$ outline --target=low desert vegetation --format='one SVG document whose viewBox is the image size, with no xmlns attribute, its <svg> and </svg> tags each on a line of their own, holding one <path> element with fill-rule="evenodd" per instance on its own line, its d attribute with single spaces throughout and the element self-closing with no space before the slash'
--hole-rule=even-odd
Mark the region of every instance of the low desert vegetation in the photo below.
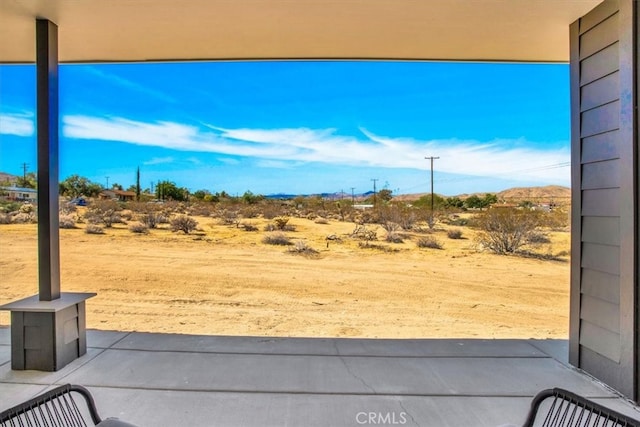
<svg viewBox="0 0 640 427">
<path fill-rule="evenodd" d="M 487 251 L 492 253 L 527 256 L 536 255 L 553 258 L 569 256 L 565 247 L 554 247 L 555 238 L 551 234 L 568 232 L 569 213 L 564 209 L 536 210 L 536 206 L 530 202 L 502 206 L 494 195 L 472 196 L 466 199 L 434 197 L 432 212 L 430 194 L 410 202 L 396 201 L 389 190 L 380 191 L 376 199 L 361 200 L 360 203 L 376 204 L 373 209 L 357 210 L 348 199 L 328 200 L 318 196 L 296 198 L 289 200 L 273 200 L 248 192 L 239 197 L 232 197 L 225 193 L 196 192 L 188 199 L 180 188 L 169 182 L 162 182 L 163 195 L 176 193 L 174 200 L 123 202 L 86 197 L 88 205 L 80 207 L 69 201 L 60 201 L 60 229 L 81 229 L 90 234 L 103 234 L 105 229 L 122 228 L 136 234 L 162 233 L 168 231 L 192 234 L 198 230 L 198 220 L 211 218 L 207 232 L 201 231 L 198 235 L 207 241 L 218 242 L 215 236 L 221 226 L 259 234 L 262 242 L 271 245 L 292 246 L 291 251 L 305 253 L 308 247 L 297 247 L 304 241 L 317 241 L 329 251 L 331 242 L 354 242 L 357 248 L 402 251 L 413 248 L 444 249 L 442 239 L 468 241 L 469 250 Z M 33 204 L 0 200 L 0 224 L 27 224 L 37 222 L 37 210 Z M 301 220 L 324 226 L 326 230 L 321 238 L 308 235 L 309 226 Z M 64 185 L 70 195 L 89 184 L 75 178 Z M 341 224 L 352 224 L 353 231 L 337 233 L 333 230 Z M 297 231 L 300 235 L 295 244 L 286 233 Z M 325 236 L 336 236 L 332 240 Z"/>
</svg>

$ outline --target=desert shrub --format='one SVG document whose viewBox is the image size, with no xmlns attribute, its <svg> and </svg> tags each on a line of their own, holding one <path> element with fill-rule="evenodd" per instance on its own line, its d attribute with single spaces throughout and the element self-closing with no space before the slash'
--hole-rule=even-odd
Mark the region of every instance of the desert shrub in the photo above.
<svg viewBox="0 0 640 427">
<path fill-rule="evenodd" d="M 436 238 L 433 236 L 426 236 L 419 238 L 416 244 L 419 248 L 421 248 L 442 249 L 443 247 L 442 243 Z"/>
<path fill-rule="evenodd" d="M 477 240 L 479 244 L 497 254 L 515 253 L 524 245 L 536 230 L 540 223 L 540 216 L 538 212 L 529 210 L 506 208 L 500 208 L 498 209 L 490 209 L 477 218 L 477 225 L 481 231 L 477 236 Z"/>
<path fill-rule="evenodd" d="M 120 215 L 120 206 L 117 202 L 110 200 L 101 200 L 93 203 L 91 205 L 87 210 L 85 214 L 85 219 L 92 224 L 102 224 L 109 229 L 112 225 L 112 224 L 122 222 Z"/>
<path fill-rule="evenodd" d="M 363 249 L 372 249 L 390 253 L 400 251 L 396 248 L 393 248 L 386 245 L 373 243 L 366 241 L 364 242 L 359 242 L 359 247 Z"/>
<path fill-rule="evenodd" d="M 283 246 L 292 244 L 288 236 L 281 232 L 275 232 L 265 236 L 262 241 L 266 244 L 275 245 L 283 245 Z"/>
<path fill-rule="evenodd" d="M 309 257 L 313 257 L 318 255 L 319 253 L 318 251 L 307 245 L 307 243 L 303 241 L 296 241 L 292 248 L 288 250 L 292 253 L 304 255 Z"/>
<path fill-rule="evenodd" d="M 186 235 L 195 230 L 199 223 L 193 218 L 186 215 L 179 215 L 170 221 L 171 230 L 175 232 L 178 231 L 183 231 Z"/>
<path fill-rule="evenodd" d="M 258 227 L 250 223 L 242 223 L 238 226 L 241 228 L 245 230 L 250 232 L 253 231 L 258 231 Z"/>
<path fill-rule="evenodd" d="M 60 204 L 60 214 L 69 215 L 74 213 L 77 211 L 77 207 L 74 203 L 68 202 Z"/>
<path fill-rule="evenodd" d="M 128 209 L 124 209 L 119 212 L 120 216 L 120 218 L 124 220 L 129 221 L 132 219 L 134 214 L 132 210 Z"/>
<path fill-rule="evenodd" d="M 85 232 L 87 234 L 104 234 L 104 229 L 100 226 L 96 224 L 90 224 L 92 223 L 86 225 Z"/>
<path fill-rule="evenodd" d="M 329 224 L 329 222 L 326 218 L 322 217 L 317 217 L 314 222 L 317 224 Z"/>
<path fill-rule="evenodd" d="M 6 202 L 2 201 L 0 201 L 0 212 L 3 213 L 9 213 L 19 211 L 22 204 L 17 202 L 11 201 Z"/>
<path fill-rule="evenodd" d="M 11 217 L 9 214 L 0 212 L 0 224 L 10 224 L 11 222 Z"/>
<path fill-rule="evenodd" d="M 451 229 L 447 231 L 447 237 L 451 239 L 462 239 L 462 235 L 463 235 L 462 231 L 458 229 Z"/>
<path fill-rule="evenodd" d="M 134 233 L 145 234 L 149 232 L 149 227 L 145 224 L 141 222 L 136 222 L 129 225 L 129 230 Z"/>
<path fill-rule="evenodd" d="M 377 240 L 377 230 L 371 230 L 367 229 L 365 225 L 356 225 L 355 229 L 352 232 L 350 236 L 353 238 L 360 240 L 369 241 Z"/>
<path fill-rule="evenodd" d="M 399 224 L 392 222 L 387 222 L 381 226 L 386 232 L 385 241 L 393 243 L 403 243 L 404 240 L 402 235 L 398 231 L 402 228 Z"/>
<path fill-rule="evenodd" d="M 28 213 L 22 212 L 20 212 L 12 216 L 11 222 L 17 224 L 37 223 L 37 218 L 35 214 L 32 212 Z"/>
<path fill-rule="evenodd" d="M 535 231 L 534 230 L 527 238 L 527 243 L 535 245 L 552 243 L 551 242 L 551 240 L 547 234 L 541 232 Z"/>
<path fill-rule="evenodd" d="M 283 216 L 280 216 L 273 218 L 273 221 L 276 226 L 276 228 L 280 230 L 284 230 L 287 226 L 288 223 L 290 219 L 291 218 Z"/>
<path fill-rule="evenodd" d="M 35 207 L 33 204 L 29 203 L 25 203 L 21 205 L 20 204 L 19 212 L 22 213 L 28 213 L 26 214 L 34 213 L 35 211 Z"/>
<path fill-rule="evenodd" d="M 71 229 L 76 228 L 76 224 L 75 217 L 72 215 L 63 215 L 65 214 L 59 216 L 59 228 L 64 229 Z"/>
</svg>

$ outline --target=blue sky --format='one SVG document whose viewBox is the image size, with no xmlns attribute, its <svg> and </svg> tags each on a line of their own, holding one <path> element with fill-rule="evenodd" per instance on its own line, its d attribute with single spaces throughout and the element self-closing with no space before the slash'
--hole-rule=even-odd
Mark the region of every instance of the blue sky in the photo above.
<svg viewBox="0 0 640 427">
<path fill-rule="evenodd" d="M 372 179 L 377 179 L 377 188 L 387 188 L 396 193 L 416 193 L 429 191 L 429 156 L 441 157 L 434 162 L 436 192 L 444 195 L 501 190 L 509 187 L 553 184 L 570 185 L 569 67 L 565 64 L 528 64 L 401 62 L 290 62 L 202 62 L 194 63 L 61 65 L 60 70 L 60 179 L 77 173 L 103 185 L 117 183 L 127 187 L 135 182 L 135 169 L 140 166 L 142 187 L 166 179 L 193 191 L 201 189 L 241 194 L 248 190 L 258 194 L 306 194 L 341 191 L 361 193 L 372 190 Z M 25 65 L 0 65 L 0 171 L 20 175 L 25 161 L 33 172 L 36 166 L 35 117 L 35 67 Z"/>
</svg>

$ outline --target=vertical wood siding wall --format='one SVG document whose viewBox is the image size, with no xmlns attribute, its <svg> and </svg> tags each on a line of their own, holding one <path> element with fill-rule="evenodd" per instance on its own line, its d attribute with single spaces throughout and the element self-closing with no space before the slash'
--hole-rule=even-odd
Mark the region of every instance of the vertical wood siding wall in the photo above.
<svg viewBox="0 0 640 427">
<path fill-rule="evenodd" d="M 636 279 L 635 268 L 635 175 L 634 156 L 635 126 L 634 59 L 632 0 L 611 1 L 607 0 L 571 26 L 572 160 L 572 186 L 573 190 L 570 361 L 630 397 L 635 398 L 636 355 L 635 298 Z"/>
</svg>

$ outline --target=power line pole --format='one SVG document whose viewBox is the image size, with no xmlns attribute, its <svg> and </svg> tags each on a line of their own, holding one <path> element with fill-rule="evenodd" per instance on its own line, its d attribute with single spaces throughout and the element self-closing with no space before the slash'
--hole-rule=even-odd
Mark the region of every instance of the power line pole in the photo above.
<svg viewBox="0 0 640 427">
<path fill-rule="evenodd" d="M 104 188 L 108 190 L 109 188 L 109 176 L 106 176 L 106 188 Z"/>
<path fill-rule="evenodd" d="M 374 208 L 376 205 L 376 181 L 377 183 L 378 179 L 371 179 L 372 182 L 373 180 L 373 193 L 374 191 L 373 198 L 373 202 Z"/>
<path fill-rule="evenodd" d="M 351 187 L 352 201 L 352 205 L 355 204 L 355 198 L 354 191 L 355 187 Z"/>
<path fill-rule="evenodd" d="M 433 223 L 434 205 L 434 189 L 433 168 L 433 162 L 435 159 L 439 159 L 439 157 L 429 156 L 431 157 L 425 157 L 425 159 L 429 159 L 430 161 L 430 172 L 431 194 L 431 220 Z"/>
<path fill-rule="evenodd" d="M 28 166 L 27 162 L 22 164 L 23 174 L 23 184 L 26 183 L 26 177 Z"/>
</svg>

